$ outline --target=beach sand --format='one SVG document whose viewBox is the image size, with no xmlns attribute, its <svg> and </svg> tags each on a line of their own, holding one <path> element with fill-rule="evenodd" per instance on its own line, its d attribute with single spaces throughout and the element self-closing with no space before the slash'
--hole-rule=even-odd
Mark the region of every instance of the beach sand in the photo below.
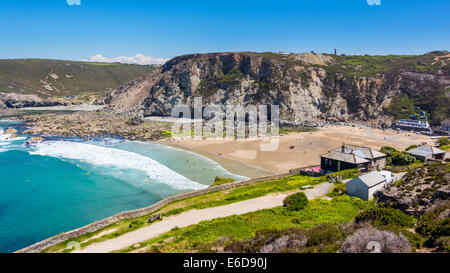
<svg viewBox="0 0 450 273">
<path fill-rule="evenodd" d="M 216 161 L 231 172 L 252 177 L 267 175 L 271 173 L 285 173 L 292 169 L 316 165 L 320 165 L 320 155 L 325 153 L 334 148 L 340 147 L 343 143 L 371 147 L 379 150 L 382 146 L 391 146 L 397 149 L 402 150 L 413 144 L 417 145 L 423 142 L 430 144 L 434 143 L 429 137 L 413 133 L 365 128 L 328 126 L 312 133 L 293 133 L 285 135 L 281 135 L 278 148 L 274 151 L 265 152 L 259 149 L 264 140 L 178 140 L 170 139 L 158 141 L 159 143 L 184 149 L 204 155 Z M 291 145 L 296 148 L 290 149 Z"/>
</svg>

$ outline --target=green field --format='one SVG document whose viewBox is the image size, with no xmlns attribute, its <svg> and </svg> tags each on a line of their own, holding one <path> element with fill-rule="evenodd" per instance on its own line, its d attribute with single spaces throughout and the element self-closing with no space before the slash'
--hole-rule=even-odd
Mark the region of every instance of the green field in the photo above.
<svg viewBox="0 0 450 273">
<path fill-rule="evenodd" d="M 236 240 L 240 240 L 254 236 L 256 231 L 268 229 L 282 230 L 292 228 L 298 228 L 309 229 L 321 224 L 326 224 L 337 225 L 353 221 L 360 211 L 374 206 L 373 202 L 363 201 L 360 199 L 347 196 L 340 196 L 330 201 L 324 200 L 311 200 L 307 206 L 302 210 L 293 212 L 281 207 L 253 212 L 242 215 L 238 215 L 201 222 L 199 224 L 183 228 L 175 229 L 167 233 L 160 236 L 139 244 L 138 248 L 142 248 L 147 246 L 151 246 L 148 251 L 167 252 L 171 253 L 176 252 L 184 253 L 191 250 L 196 250 L 209 247 L 219 238 L 224 236 L 231 237 Z M 117 252 L 129 252 L 135 250 L 135 247 L 130 247 Z"/>
</svg>

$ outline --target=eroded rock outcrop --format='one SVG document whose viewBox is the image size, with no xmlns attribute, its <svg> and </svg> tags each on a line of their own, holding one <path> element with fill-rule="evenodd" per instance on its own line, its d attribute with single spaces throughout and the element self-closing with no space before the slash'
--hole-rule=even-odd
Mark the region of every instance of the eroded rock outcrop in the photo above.
<svg viewBox="0 0 450 273">
<path fill-rule="evenodd" d="M 10 93 L 0 93 L 0 109 L 5 108 L 12 108 L 35 107 L 49 106 L 64 105 L 71 105 L 75 103 L 69 102 L 62 99 L 55 99 L 53 98 L 43 99 L 36 95 L 29 95 Z"/>
</svg>

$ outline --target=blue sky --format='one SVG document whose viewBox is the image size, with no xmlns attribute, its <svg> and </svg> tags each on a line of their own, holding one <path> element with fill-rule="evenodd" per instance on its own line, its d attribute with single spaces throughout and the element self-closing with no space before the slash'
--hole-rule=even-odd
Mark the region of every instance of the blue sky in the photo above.
<svg viewBox="0 0 450 273">
<path fill-rule="evenodd" d="M 221 2 L 212 0 L 207 1 L 101 0 L 0 0 L 0 58 L 44 58 L 82 60 L 97 55 L 97 59 L 144 54 L 129 59 L 144 59 L 149 62 L 156 62 L 179 55 L 192 53 L 232 51 L 269 51 L 308 52 L 312 50 L 319 52 L 332 52 L 336 47 L 339 53 L 352 54 L 421 54 L 431 50 L 445 49 L 450 51 L 450 0 L 380 0 L 381 5 L 369 5 L 366 0 L 314 0 L 240 1 L 230 0 Z M 67 3 L 80 1 L 80 5 L 70 5 Z"/>
</svg>

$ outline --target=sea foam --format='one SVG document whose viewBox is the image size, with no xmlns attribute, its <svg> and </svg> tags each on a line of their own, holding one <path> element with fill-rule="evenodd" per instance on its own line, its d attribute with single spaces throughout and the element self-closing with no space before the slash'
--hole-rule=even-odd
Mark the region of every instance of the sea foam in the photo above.
<svg viewBox="0 0 450 273">
<path fill-rule="evenodd" d="M 29 153 L 32 154 L 55 157 L 65 159 L 79 160 L 97 166 L 110 166 L 122 169 L 132 169 L 145 172 L 152 181 L 166 184 L 176 189 L 192 189 L 196 190 L 206 188 L 207 186 L 191 180 L 173 171 L 167 167 L 150 158 L 135 153 L 117 149 L 98 146 L 90 144 L 64 141 L 47 141 L 36 145 Z"/>
<path fill-rule="evenodd" d="M 12 143 L 14 141 L 27 139 L 24 137 L 20 137 L 12 138 L 10 134 L 5 134 L 3 129 L 1 127 L 0 130 L 0 146 L 4 147 Z M 5 149 L 2 150 L 5 151 Z"/>
</svg>

